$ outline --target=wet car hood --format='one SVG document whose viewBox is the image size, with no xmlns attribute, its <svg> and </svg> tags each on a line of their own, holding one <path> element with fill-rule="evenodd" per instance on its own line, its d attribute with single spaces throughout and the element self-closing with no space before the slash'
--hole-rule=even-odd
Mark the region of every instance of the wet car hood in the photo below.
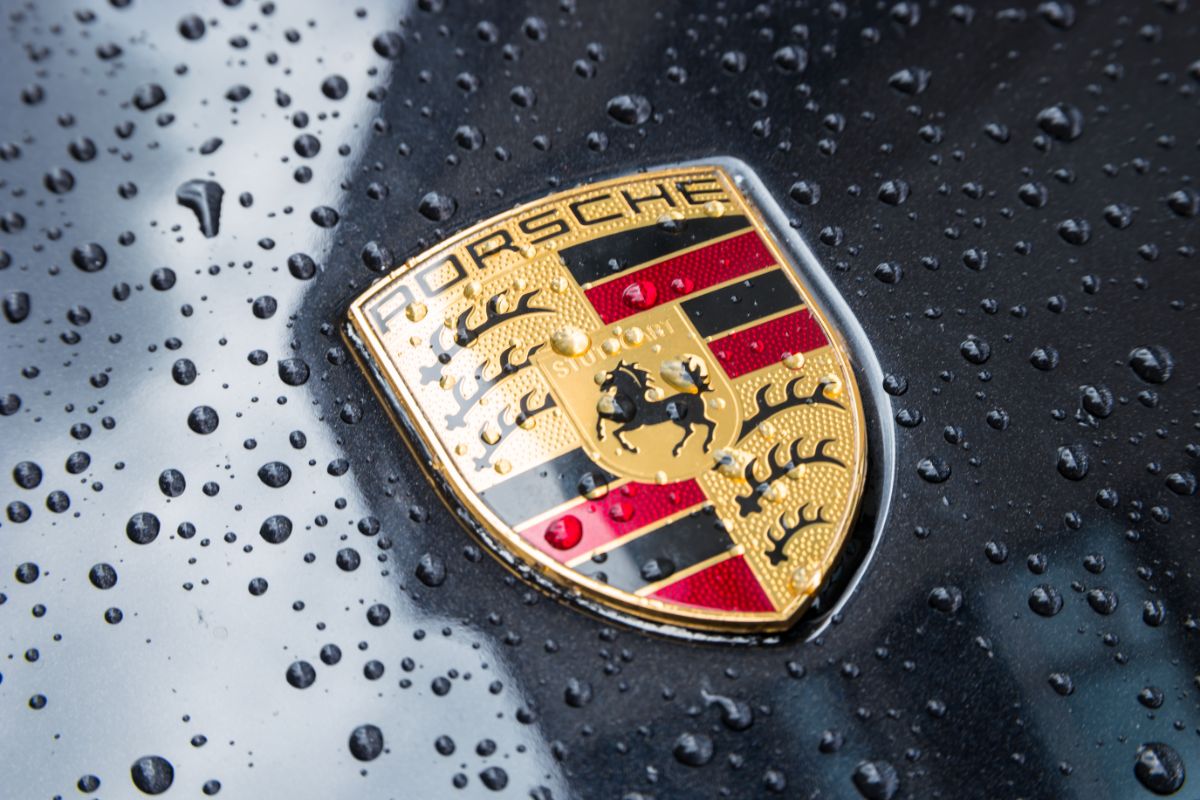
<svg viewBox="0 0 1200 800">
<path fill-rule="evenodd" d="M 227 796 L 542 797 L 1138 797 L 1175 788 L 1200 754 L 1197 705 L 1196 338 L 1197 15 L 1181 1 L 1128 7 L 957 5 L 542 3 L 492 5 L 424 0 L 416 4 L 232 3 L 200 12 L 144 2 L 12 5 L 6 16 L 0 156 L 0 284 L 4 300 L 0 434 L 5 460 L 1 695 L 6 797 L 222 793 Z M 525 200 L 596 178 L 717 155 L 749 164 L 813 251 L 870 342 L 890 409 L 867 420 L 896 439 L 888 522 L 830 613 L 816 613 L 778 643 L 755 646 L 682 641 L 603 620 L 542 595 L 483 553 L 435 493 L 341 338 L 348 303 L 381 274 L 454 231 Z"/>
</svg>

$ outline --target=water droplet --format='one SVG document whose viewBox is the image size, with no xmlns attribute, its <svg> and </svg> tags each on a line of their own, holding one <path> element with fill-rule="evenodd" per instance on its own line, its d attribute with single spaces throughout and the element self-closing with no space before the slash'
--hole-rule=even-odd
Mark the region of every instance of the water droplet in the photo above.
<svg viewBox="0 0 1200 800">
<path fill-rule="evenodd" d="M 451 197 L 435 192 L 429 192 L 421 198 L 418 207 L 419 213 L 427 219 L 434 222 L 443 222 L 451 218 L 457 210 L 457 202 Z"/>
<path fill-rule="evenodd" d="M 297 689 L 305 689 L 312 685 L 316 678 L 316 671 L 308 661 L 298 660 L 291 663 L 286 670 L 285 677 L 288 684 Z"/>
<path fill-rule="evenodd" d="M 954 615 L 962 608 L 964 597 L 960 588 L 951 585 L 935 587 L 928 596 L 928 604 L 933 608 L 947 615 Z"/>
<path fill-rule="evenodd" d="M 72 262 L 80 271 L 91 273 L 103 269 L 107 263 L 107 254 L 104 248 L 95 242 L 81 244 L 73 249 L 71 255 Z"/>
<path fill-rule="evenodd" d="M 258 476 L 261 482 L 265 485 L 272 488 L 280 488 L 286 485 L 290 480 L 292 475 L 291 470 L 286 463 L 277 461 L 273 461 L 262 465 L 258 471 Z"/>
<path fill-rule="evenodd" d="M 340 75 L 331 75 L 323 80 L 321 87 L 321 91 L 324 96 L 332 100 L 339 100 L 344 98 L 348 92 L 349 88 L 347 80 Z"/>
<path fill-rule="evenodd" d="M 1058 448 L 1057 466 L 1058 472 L 1064 477 L 1073 481 L 1081 480 L 1087 475 L 1089 468 L 1089 457 L 1081 445 L 1068 445 Z"/>
<path fill-rule="evenodd" d="M 1068 696 L 1072 694 L 1074 690 L 1073 680 L 1068 673 L 1051 673 L 1048 677 L 1048 683 L 1055 692 L 1061 696 Z"/>
<path fill-rule="evenodd" d="M 503 790 L 508 785 L 508 776 L 506 771 L 502 768 L 498 766 L 490 766 L 480 771 L 479 776 L 481 781 L 488 790 L 499 792 Z"/>
<path fill-rule="evenodd" d="M 1182 787 L 1186 776 L 1184 762 L 1176 750 L 1169 745 L 1159 742 L 1150 742 L 1138 748 L 1134 769 L 1137 780 L 1147 789 L 1155 794 L 1164 795 L 1173 794 Z"/>
<path fill-rule="evenodd" d="M 224 190 L 217 182 L 209 180 L 193 179 L 183 183 L 176 190 L 176 199 L 179 204 L 193 211 L 197 218 L 202 234 L 207 238 L 214 238 L 219 232 L 221 207 Z"/>
<path fill-rule="evenodd" d="M 903 180 L 897 179 L 887 181 L 882 184 L 879 189 L 878 194 L 879 199 L 886 204 L 896 206 L 904 203 L 909 198 L 910 190 L 908 183 Z"/>
<path fill-rule="evenodd" d="M 568 550 L 578 545 L 582 538 L 583 532 L 582 524 L 578 518 L 572 515 L 567 515 L 557 519 L 548 525 L 544 537 L 548 544 L 559 550 Z"/>
<path fill-rule="evenodd" d="M 628 284 L 622 293 L 622 300 L 627 306 L 639 310 L 644 310 L 654 306 L 657 300 L 657 290 L 654 284 L 648 281 L 635 281 Z"/>
<path fill-rule="evenodd" d="M 703 359 L 691 354 L 684 354 L 676 358 L 664 360 L 660 365 L 659 374 L 663 381 L 679 391 L 690 394 L 698 394 L 707 384 L 708 368 Z"/>
<path fill-rule="evenodd" d="M 1115 612 L 1119 603 L 1118 595 L 1113 590 L 1105 588 L 1096 588 L 1091 590 L 1087 594 L 1087 600 L 1090 607 L 1098 613 L 1106 616 Z"/>
<path fill-rule="evenodd" d="M 564 698 L 567 705 L 576 708 L 581 708 L 589 704 L 593 697 L 593 689 L 590 683 L 573 678 L 568 680 L 564 693 Z"/>
<path fill-rule="evenodd" d="M 793 370 L 799 370 L 803 368 L 805 361 L 805 357 L 803 353 L 798 352 L 796 353 L 785 353 L 780 362 L 787 368 Z"/>
<path fill-rule="evenodd" d="M 213 433 L 217 428 L 219 424 L 219 416 L 215 410 L 208 406 L 196 406 L 189 414 L 187 420 L 188 427 L 194 432 L 198 434 L 205 435 Z"/>
<path fill-rule="evenodd" d="M 1167 199 L 1167 203 L 1172 212 L 1181 217 L 1192 218 L 1200 214 L 1200 193 L 1189 187 L 1185 187 L 1170 194 Z"/>
<path fill-rule="evenodd" d="M 135 761 L 131 767 L 131 778 L 136 788 L 147 795 L 156 795 L 161 794 L 170 788 L 174 779 L 174 769 L 171 763 L 161 756 L 155 755 L 147 755 Z"/>
<path fill-rule="evenodd" d="M 821 193 L 819 184 L 812 182 L 802 180 L 794 183 L 789 190 L 790 197 L 799 204 L 805 206 L 809 206 L 816 205 L 820 199 Z"/>
<path fill-rule="evenodd" d="M 917 469 L 918 475 L 927 482 L 936 484 L 945 482 L 951 476 L 951 468 L 949 463 L 939 457 L 931 456 L 931 457 L 923 459 L 918 462 Z"/>
<path fill-rule="evenodd" d="M 1051 584 L 1041 584 L 1031 591 L 1028 600 L 1029 607 L 1034 613 L 1044 617 L 1051 617 L 1060 612 L 1064 604 L 1061 594 Z"/>
<path fill-rule="evenodd" d="M 562 355 L 570 357 L 578 357 L 584 355 L 591 346 L 591 340 L 585 332 L 575 326 L 564 326 L 553 333 L 550 338 L 551 345 L 554 351 Z"/>
<path fill-rule="evenodd" d="M 1037 116 L 1038 127 L 1057 140 L 1067 142 L 1074 141 L 1083 133 L 1084 119 L 1082 111 L 1073 105 L 1059 103 L 1042 109 Z"/>
<path fill-rule="evenodd" d="M 1174 359 L 1168 350 L 1160 345 L 1152 345 L 1135 348 L 1129 355 L 1129 365 L 1142 381 L 1153 384 L 1163 384 L 1171 377 L 1174 367 Z"/>
<path fill-rule="evenodd" d="M 931 76 L 930 70 L 919 67 L 910 67 L 895 72 L 888 79 L 889 86 L 903 94 L 916 95 L 925 91 L 928 86 Z"/>
<path fill-rule="evenodd" d="M 378 757 L 383 751 L 384 744 L 382 731 L 378 727 L 372 724 L 365 724 L 357 727 L 352 731 L 349 740 L 349 750 L 354 758 L 364 762 L 371 761 Z"/>
<path fill-rule="evenodd" d="M 363 264 L 373 272 L 381 273 L 389 271 L 395 263 L 391 249 L 374 241 L 369 241 L 362 249 L 360 255 Z"/>
<path fill-rule="evenodd" d="M 260 536 L 267 542 L 273 544 L 281 544 L 289 538 L 292 532 L 292 521 L 284 515 L 272 515 L 265 520 L 260 527 Z"/>
<path fill-rule="evenodd" d="M 673 755 L 678 762 L 687 766 L 696 767 L 704 766 L 712 760 L 715 750 L 713 741 L 709 736 L 699 733 L 684 733 L 677 738 L 673 747 Z"/>
<path fill-rule="evenodd" d="M 644 96 L 635 94 L 624 94 L 612 98 L 607 102 L 606 110 L 610 117 L 622 124 L 631 126 L 644 124 L 650 117 L 652 113 L 652 106 L 649 100 Z"/>
<path fill-rule="evenodd" d="M 160 85 L 155 83 L 146 83 L 137 87 L 132 98 L 132 102 L 137 109 L 144 112 L 154 108 L 166 101 L 166 93 Z"/>
<path fill-rule="evenodd" d="M 1090 240 L 1091 232 L 1091 226 L 1085 219 L 1067 219 L 1059 223 L 1057 230 L 1060 237 L 1069 244 L 1080 246 L 1085 244 Z"/>
<path fill-rule="evenodd" d="M 425 585 L 431 587 L 441 586 L 445 582 L 447 575 L 447 570 L 444 562 L 438 557 L 429 553 L 420 556 L 415 572 L 419 580 Z"/>
<path fill-rule="evenodd" d="M 203 19 L 199 15 L 193 14 L 189 14 L 181 18 L 178 24 L 178 30 L 182 37 L 190 41 L 196 41 L 204 36 L 206 29 L 206 25 Z"/>
<path fill-rule="evenodd" d="M 29 316 L 31 309 L 31 299 L 28 293 L 21 291 L 12 291 L 5 294 L 3 302 L 3 314 L 10 323 L 15 324 L 22 322 Z"/>
<path fill-rule="evenodd" d="M 133 542 L 140 545 L 145 545 L 154 541 L 159 534 L 161 525 L 158 517 L 149 512 L 138 512 L 131 516 L 126 526 L 127 537 Z"/>
<path fill-rule="evenodd" d="M 862 797 L 868 800 L 891 800 L 899 790 L 900 784 L 898 775 L 894 767 L 886 761 L 867 761 L 859 764 L 852 774 L 852 782 Z"/>
</svg>

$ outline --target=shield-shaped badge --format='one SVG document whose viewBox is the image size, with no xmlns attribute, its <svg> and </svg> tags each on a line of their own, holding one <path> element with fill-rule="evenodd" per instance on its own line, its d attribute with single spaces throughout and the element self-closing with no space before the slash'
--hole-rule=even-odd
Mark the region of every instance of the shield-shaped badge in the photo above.
<svg viewBox="0 0 1200 800">
<path fill-rule="evenodd" d="M 776 631 L 790 626 L 822 585 L 855 518 L 865 477 L 866 443 L 862 403 L 842 339 L 759 213 L 723 168 L 703 165 L 643 173 L 561 192 L 475 225 L 411 260 L 358 298 L 350 309 L 350 333 L 436 479 L 485 541 L 509 561 L 526 563 L 570 595 L 642 619 L 700 630 L 740 632 Z"/>
</svg>

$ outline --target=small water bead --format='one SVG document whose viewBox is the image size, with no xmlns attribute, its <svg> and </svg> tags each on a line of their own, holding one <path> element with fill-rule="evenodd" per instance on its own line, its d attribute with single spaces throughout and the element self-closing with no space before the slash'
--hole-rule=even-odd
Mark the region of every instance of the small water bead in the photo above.
<svg viewBox="0 0 1200 800">
<path fill-rule="evenodd" d="M 90 570 L 88 575 L 90 583 L 96 588 L 102 590 L 107 590 L 116 585 L 118 578 L 117 572 L 110 564 L 101 562 L 94 565 Z"/>
<path fill-rule="evenodd" d="M 418 205 L 418 212 L 427 219 L 434 222 L 443 222 L 451 218 L 457 209 L 457 202 L 452 197 L 436 192 L 428 192 L 421 199 Z"/>
<path fill-rule="evenodd" d="M 447 570 L 443 560 L 433 554 L 427 553 L 419 558 L 415 573 L 417 577 L 423 584 L 432 588 L 440 586 L 445 582 L 447 575 Z"/>
<path fill-rule="evenodd" d="M 634 281 L 627 285 L 622 294 L 622 301 L 631 308 L 638 310 L 644 310 L 654 306 L 658 298 L 658 293 L 654 283 L 647 281 Z"/>
<path fill-rule="evenodd" d="M 692 767 L 701 767 L 712 761 L 715 753 L 715 746 L 713 740 L 706 734 L 689 732 L 680 735 L 675 741 L 672 752 L 675 758 L 679 763 Z"/>
<path fill-rule="evenodd" d="M 868 761 L 858 764 L 851 776 L 853 784 L 863 798 L 867 800 L 892 800 L 900 789 L 899 775 L 895 769 L 890 763 L 883 761 Z"/>
</svg>

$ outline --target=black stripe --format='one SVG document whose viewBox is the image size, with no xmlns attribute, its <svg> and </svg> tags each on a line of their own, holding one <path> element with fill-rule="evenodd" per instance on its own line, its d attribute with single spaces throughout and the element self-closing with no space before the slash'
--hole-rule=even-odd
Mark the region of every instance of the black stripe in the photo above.
<svg viewBox="0 0 1200 800">
<path fill-rule="evenodd" d="M 586 490 L 585 477 L 590 476 L 594 485 L 603 485 L 616 480 L 615 476 L 598 466 L 588 458 L 582 449 L 578 448 L 533 468 L 509 477 L 500 483 L 480 493 L 485 502 L 508 525 L 515 527 L 520 523 L 567 501 L 578 499 L 582 496 L 581 490 Z"/>
<path fill-rule="evenodd" d="M 782 268 L 755 277 L 737 282 L 722 289 L 708 292 L 682 302 L 681 306 L 701 336 L 707 337 L 798 305 L 802 300 Z"/>
<path fill-rule="evenodd" d="M 733 548 L 733 542 L 715 514 L 710 504 L 701 509 L 630 541 L 626 544 L 602 554 L 600 562 L 594 559 L 575 567 L 578 572 L 605 582 L 621 590 L 632 592 Z"/>
<path fill-rule="evenodd" d="M 656 224 L 629 229 L 563 249 L 560 253 L 572 275 L 579 284 L 590 283 L 714 238 L 748 227 L 750 222 L 743 215 L 703 217 L 686 220 L 677 230 L 669 231 Z"/>
</svg>

